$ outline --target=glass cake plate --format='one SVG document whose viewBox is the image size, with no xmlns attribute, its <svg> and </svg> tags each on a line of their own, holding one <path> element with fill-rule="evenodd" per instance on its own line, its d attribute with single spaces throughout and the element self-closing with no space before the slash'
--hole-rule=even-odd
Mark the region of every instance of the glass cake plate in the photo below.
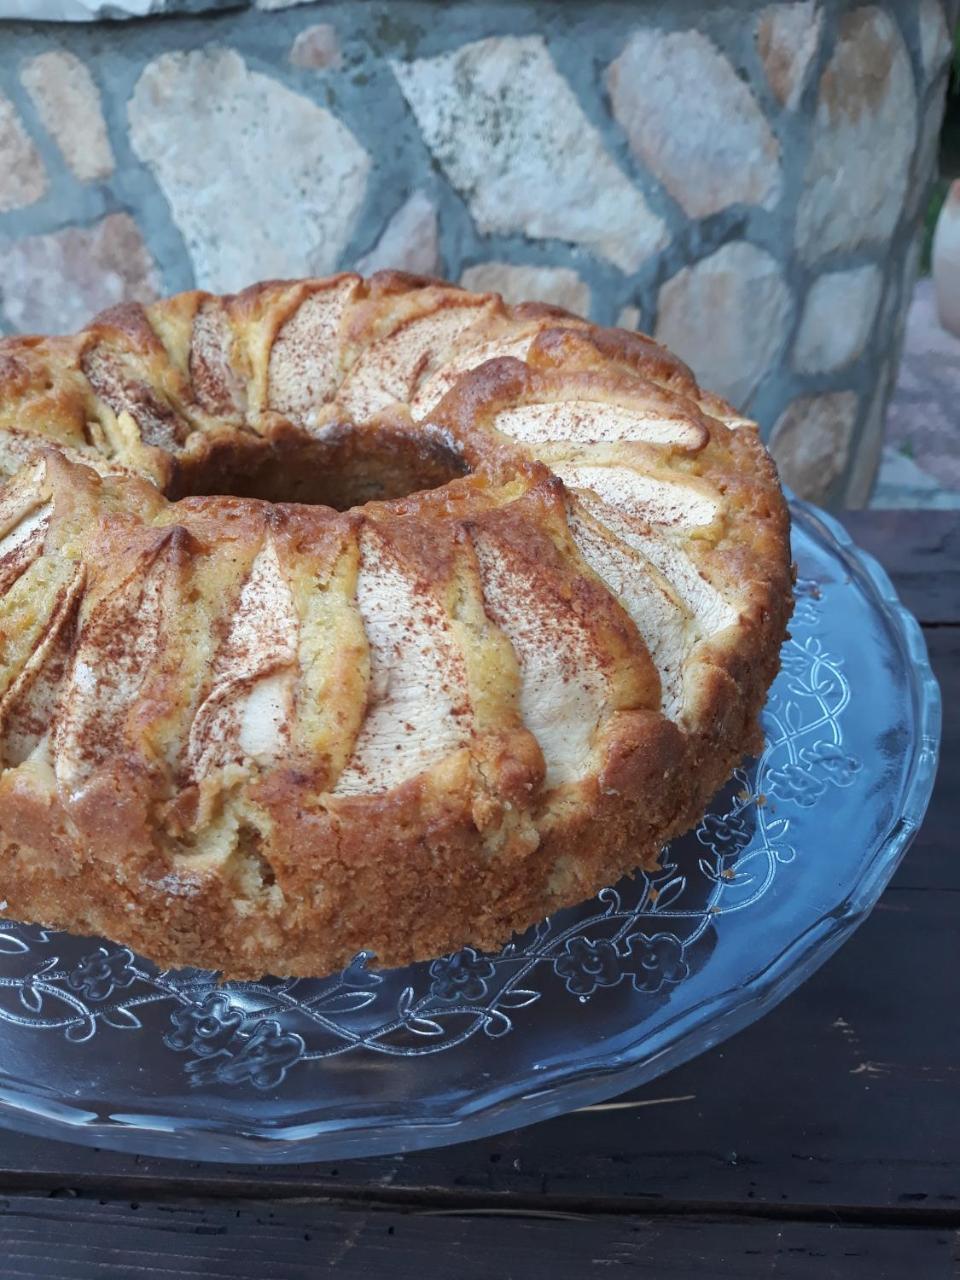
<svg viewBox="0 0 960 1280">
<path fill-rule="evenodd" d="M 669 846 L 658 872 L 631 877 L 578 907 L 545 920 L 493 956 L 465 950 L 407 969 L 372 972 L 363 954 L 344 971 L 327 979 L 220 984 L 199 971 L 159 971 L 123 947 L 4 921 L 0 924 L 0 1126 L 137 1153 L 205 1160 L 288 1162 L 393 1152 L 477 1138 L 600 1100 L 648 1081 L 757 1019 L 820 966 L 866 916 L 896 868 L 925 812 L 935 772 L 940 723 L 940 697 L 917 622 L 900 604 L 885 573 L 831 518 L 795 500 L 793 540 L 798 576 L 792 634 L 764 713 L 766 750 L 738 772 L 693 833 Z"/>
</svg>

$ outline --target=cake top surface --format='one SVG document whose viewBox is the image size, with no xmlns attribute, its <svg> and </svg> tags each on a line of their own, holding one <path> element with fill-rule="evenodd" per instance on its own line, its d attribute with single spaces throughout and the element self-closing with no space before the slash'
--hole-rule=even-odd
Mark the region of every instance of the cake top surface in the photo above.
<svg viewBox="0 0 960 1280">
<path fill-rule="evenodd" d="M 512 306 L 438 282 L 384 273 L 257 286 L 229 299 L 196 293 L 106 312 L 78 336 L 0 341 L 0 467 L 11 476 L 0 501 L 0 622 L 7 640 L 0 668 L 0 799 L 52 848 L 123 848 L 124 878 L 181 896 L 202 892 L 213 877 L 262 940 L 297 895 L 317 896 L 317 830 L 329 844 L 323 858 L 362 859 L 378 826 L 435 831 L 464 822 L 486 858 L 529 858 L 612 803 L 647 804 L 653 828 L 665 803 L 654 784 L 681 766 L 703 771 L 704 743 L 749 733 L 740 721 L 775 657 L 789 604 L 788 524 L 774 469 L 752 424 L 700 389 L 688 368 L 644 335 L 597 328 L 548 306 Z M 580 873 L 558 861 L 544 899 L 568 900 Z"/>
</svg>

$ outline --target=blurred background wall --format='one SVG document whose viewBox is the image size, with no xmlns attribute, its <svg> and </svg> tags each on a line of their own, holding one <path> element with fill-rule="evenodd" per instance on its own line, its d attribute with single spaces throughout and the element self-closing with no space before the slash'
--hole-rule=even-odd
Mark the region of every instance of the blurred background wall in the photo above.
<svg viewBox="0 0 960 1280">
<path fill-rule="evenodd" d="M 7 332 L 70 330 L 105 305 L 191 287 L 228 292 L 260 278 L 397 266 L 498 290 L 511 299 L 544 298 L 597 320 L 651 331 L 690 361 L 702 380 L 759 419 L 789 483 L 805 495 L 836 505 L 863 505 L 874 482 L 908 303 L 917 269 L 950 68 L 957 0 L 797 0 L 772 4 L 677 0 L 655 3 L 396 1 L 298 4 L 261 0 L 263 7 L 96 23 L 0 22 L 0 327 Z"/>
</svg>

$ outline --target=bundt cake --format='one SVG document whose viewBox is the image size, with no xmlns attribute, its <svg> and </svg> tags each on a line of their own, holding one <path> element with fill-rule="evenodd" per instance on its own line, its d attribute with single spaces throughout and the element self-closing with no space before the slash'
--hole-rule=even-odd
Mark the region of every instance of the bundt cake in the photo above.
<svg viewBox="0 0 960 1280">
<path fill-rule="evenodd" d="M 467 944 L 486 948 L 640 865 L 654 867 L 664 841 L 692 825 L 736 764 L 759 743 L 758 715 L 775 671 L 791 605 L 788 518 L 773 466 L 754 425 L 699 388 L 689 369 L 646 336 L 592 325 L 546 305 L 513 306 L 433 280 L 383 273 L 257 286 L 229 298 L 197 292 L 104 312 L 77 336 L 10 338 L 0 348 L 0 693 L 0 893 L 7 917 L 111 937 L 163 965 L 198 965 L 235 977 L 325 974 L 368 947 L 382 964 L 410 963 Z"/>
</svg>

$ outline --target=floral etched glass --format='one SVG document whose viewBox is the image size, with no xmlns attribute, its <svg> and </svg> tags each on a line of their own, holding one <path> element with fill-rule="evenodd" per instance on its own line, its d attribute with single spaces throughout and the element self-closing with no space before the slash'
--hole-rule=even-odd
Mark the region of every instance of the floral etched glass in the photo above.
<svg viewBox="0 0 960 1280">
<path fill-rule="evenodd" d="M 903 854 L 928 802 L 935 770 L 940 718 L 939 696 L 917 622 L 899 605 L 886 574 L 827 517 L 798 501 L 793 504 L 797 604 L 780 674 L 766 703 L 764 753 L 738 771 L 694 831 L 668 848 L 657 872 L 636 874 L 578 907 L 545 920 L 492 956 L 468 949 L 405 969 L 373 972 L 362 954 L 341 973 L 324 979 L 220 984 L 208 973 L 159 971 L 124 948 L 4 921 L 0 925 L 0 1125 L 130 1151 L 215 1160 L 291 1161 L 402 1150 L 467 1139 L 540 1119 L 636 1086 L 716 1043 L 778 1002 L 828 957 L 870 910 Z"/>
</svg>

